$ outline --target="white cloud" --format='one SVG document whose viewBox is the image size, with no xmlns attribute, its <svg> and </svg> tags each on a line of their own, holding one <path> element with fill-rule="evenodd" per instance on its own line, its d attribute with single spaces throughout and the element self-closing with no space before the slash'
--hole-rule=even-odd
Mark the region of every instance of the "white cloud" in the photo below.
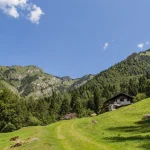
<svg viewBox="0 0 150 150">
<path fill-rule="evenodd" d="M 104 48 L 104 50 L 108 48 L 109 44 L 107 43 L 105 43 Z"/>
<path fill-rule="evenodd" d="M 41 9 L 42 8 L 35 6 L 37 5 L 33 5 L 32 10 L 29 15 L 29 20 L 33 23 L 34 23 L 38 24 L 42 14 L 43 16 L 44 14 Z"/>
<path fill-rule="evenodd" d="M 148 43 L 150 42 L 146 42 L 146 45 L 150 44 Z"/>
<path fill-rule="evenodd" d="M 19 17 L 19 13 L 17 11 L 15 7 L 9 7 L 11 8 L 4 9 L 4 12 L 9 15 L 15 18 L 18 18 Z"/>
<path fill-rule="evenodd" d="M 136 46 L 141 49 L 143 49 L 144 45 L 143 43 L 139 44 Z"/>
<path fill-rule="evenodd" d="M 34 4 L 27 2 L 30 0 L 0 0 L 0 9 L 6 14 L 14 18 L 18 18 L 20 17 L 20 13 L 21 15 L 24 11 L 24 14 L 28 13 L 29 20 L 33 23 L 34 23 L 38 24 L 41 17 L 41 15 L 43 15 L 44 14 L 40 7 L 39 7 Z"/>
<path fill-rule="evenodd" d="M 19 6 L 23 5 L 27 3 L 27 0 L 0 0 L 0 6 L 5 6 L 3 7 L 7 6 L 11 7 L 13 6 L 17 6 L 21 5 Z"/>
</svg>

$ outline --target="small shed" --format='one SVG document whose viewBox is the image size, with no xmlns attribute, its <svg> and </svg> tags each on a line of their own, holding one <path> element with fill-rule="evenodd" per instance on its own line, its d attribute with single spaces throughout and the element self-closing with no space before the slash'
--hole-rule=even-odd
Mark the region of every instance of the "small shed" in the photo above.
<svg viewBox="0 0 150 150">
<path fill-rule="evenodd" d="M 90 117 L 93 117 L 98 116 L 96 115 L 98 114 L 94 113 L 90 115 L 92 116 Z"/>
<path fill-rule="evenodd" d="M 66 114 L 64 117 L 64 120 L 68 120 L 77 118 L 77 117 L 76 113 L 68 113 L 70 114 Z"/>
</svg>

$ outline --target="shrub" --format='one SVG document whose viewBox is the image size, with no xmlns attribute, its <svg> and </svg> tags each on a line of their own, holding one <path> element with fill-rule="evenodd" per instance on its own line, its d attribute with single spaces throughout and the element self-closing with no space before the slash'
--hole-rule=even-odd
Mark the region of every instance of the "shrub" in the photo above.
<svg viewBox="0 0 150 150">
<path fill-rule="evenodd" d="M 32 116 L 29 116 L 28 121 L 28 125 L 31 126 L 36 126 L 41 125 L 41 121 L 39 121 L 36 117 Z"/>
<path fill-rule="evenodd" d="M 16 130 L 16 127 L 11 123 L 7 123 L 9 124 L 6 124 L 2 130 L 2 132 L 11 132 Z"/>
<path fill-rule="evenodd" d="M 133 101 L 136 102 L 143 100 L 143 99 L 147 98 L 147 95 L 144 93 L 139 93 L 135 96 Z"/>
</svg>

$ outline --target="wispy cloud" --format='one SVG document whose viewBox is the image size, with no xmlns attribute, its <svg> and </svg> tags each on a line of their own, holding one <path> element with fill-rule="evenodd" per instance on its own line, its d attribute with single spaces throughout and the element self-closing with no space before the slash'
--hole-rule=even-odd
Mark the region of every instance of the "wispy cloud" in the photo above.
<svg viewBox="0 0 150 150">
<path fill-rule="evenodd" d="M 139 44 L 136 46 L 141 49 L 143 49 L 144 45 L 143 43 Z"/>
<path fill-rule="evenodd" d="M 150 42 L 148 41 L 146 42 L 144 42 L 137 45 L 138 48 L 142 49 L 146 46 L 150 44 Z"/>
<path fill-rule="evenodd" d="M 29 0 L 0 0 L 0 8 L 4 14 L 8 15 L 14 18 L 19 18 L 20 16 L 20 14 L 24 14 L 24 16 L 28 18 L 32 23 L 38 24 L 40 19 L 43 14 L 44 16 L 43 10 L 42 12 L 41 8 L 30 2 L 29 4 Z"/>
<path fill-rule="evenodd" d="M 110 43 L 105 43 L 104 48 L 103 46 L 104 50 L 108 48 L 109 44 Z"/>
</svg>

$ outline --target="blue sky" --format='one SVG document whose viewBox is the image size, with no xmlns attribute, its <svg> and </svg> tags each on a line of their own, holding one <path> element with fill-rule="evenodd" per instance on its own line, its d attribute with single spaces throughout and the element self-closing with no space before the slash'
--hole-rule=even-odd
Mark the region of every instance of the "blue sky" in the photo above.
<svg viewBox="0 0 150 150">
<path fill-rule="evenodd" d="M 125 0 L 127 1 L 119 0 L 69 0 L 48 0 L 44 1 L 38 0 L 29 0 L 26 2 L 31 9 L 24 9 L 17 4 L 9 5 L 10 9 L 15 11 L 6 10 L 2 4 L 4 0 L 0 0 L 0 50 L 1 54 L 0 65 L 5 65 L 9 66 L 14 65 L 35 65 L 41 68 L 48 73 L 59 76 L 64 76 L 68 75 L 74 78 L 80 77 L 86 74 L 95 74 L 107 68 L 124 59 L 133 52 L 137 52 L 148 49 L 150 46 L 150 14 L 149 12 L 150 0 Z M 7 6 L 10 0 L 7 0 Z M 37 13 L 39 14 L 32 14 Z"/>
</svg>

